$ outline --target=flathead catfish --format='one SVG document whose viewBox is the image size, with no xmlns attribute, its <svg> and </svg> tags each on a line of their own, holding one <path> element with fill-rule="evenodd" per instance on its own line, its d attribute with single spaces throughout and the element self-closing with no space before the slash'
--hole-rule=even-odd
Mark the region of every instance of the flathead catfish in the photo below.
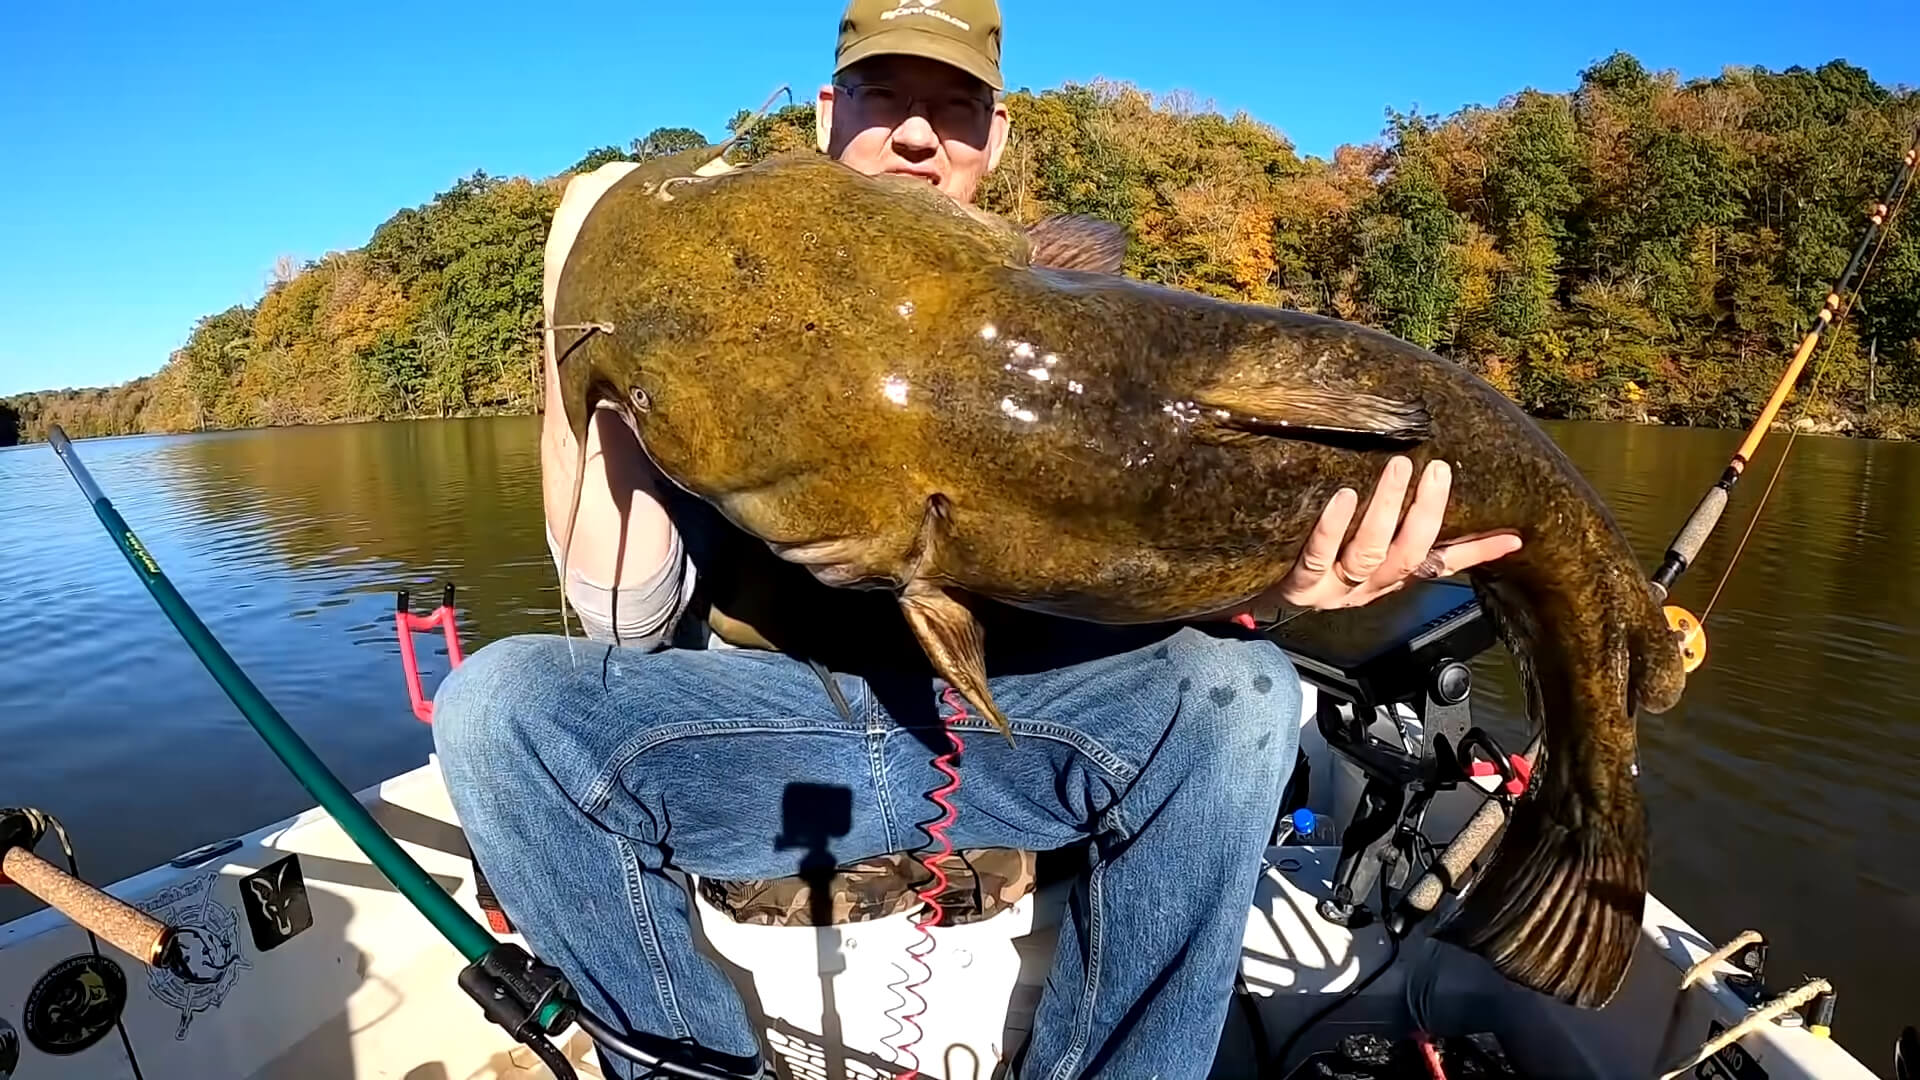
<svg viewBox="0 0 1920 1080">
<path fill-rule="evenodd" d="M 1671 708 L 1684 686 L 1681 654 L 1632 552 L 1594 491 L 1550 439 L 1509 400 L 1459 366 L 1379 331 L 1300 312 L 1236 303 L 1102 273 L 1033 265 L 1028 236 L 913 179 L 866 176 L 817 154 L 782 155 L 741 170 L 705 167 L 712 151 L 646 164 L 612 186 L 587 216 L 561 270 L 555 307 L 562 408 L 583 449 L 588 412 L 603 402 L 624 412 L 662 473 L 828 585 L 892 591 L 935 670 L 1005 730 L 985 678 L 974 595 L 1070 618 L 1115 624 L 1172 621 L 1230 609 L 1275 586 L 1290 569 L 1328 499 L 1343 485 L 1367 496 L 1391 453 L 1452 464 L 1453 490 L 1439 539 L 1510 528 L 1524 539 L 1520 552 L 1469 572 L 1523 671 L 1531 718 L 1546 731 L 1546 758 L 1536 794 L 1523 802 L 1495 859 L 1442 932 L 1520 983 L 1572 1003 L 1596 1007 L 1615 994 L 1638 938 L 1647 877 L 1647 830 L 1635 778 L 1635 711 Z"/>
</svg>

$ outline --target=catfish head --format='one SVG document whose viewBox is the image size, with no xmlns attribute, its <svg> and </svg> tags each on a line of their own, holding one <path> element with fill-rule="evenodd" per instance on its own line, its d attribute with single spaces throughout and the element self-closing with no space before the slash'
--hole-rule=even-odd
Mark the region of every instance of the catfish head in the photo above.
<svg viewBox="0 0 1920 1080">
<path fill-rule="evenodd" d="M 570 215 L 564 197 L 549 232 L 544 287 L 546 307 L 550 316 L 554 309 L 558 282 L 565 269 L 565 257 L 559 267 L 551 265 L 555 246 L 569 251 L 590 210 L 611 187 L 637 186 L 642 192 L 668 201 L 673 186 L 696 179 L 720 175 L 736 168 L 724 156 L 746 132 L 756 127 L 783 94 L 792 102 L 790 87 L 783 85 L 772 92 L 752 117 L 735 128 L 734 133 L 721 142 L 646 160 L 624 171 L 614 182 L 596 187 Z M 561 391 L 558 404 L 579 448 L 580 462 L 584 466 L 587 427 L 592 413 L 607 388 L 596 386 L 588 364 L 566 364 L 568 355 L 595 334 L 614 332 L 606 323 L 590 323 L 567 327 L 549 327 L 551 348 L 559 349 L 562 329 L 574 331 L 570 343 L 555 357 Z M 569 541 L 579 499 L 579 476 L 569 516 Z M 636 420 L 628 402 L 615 402 L 631 424 Z M 562 611 L 564 624 L 564 570 L 562 566 Z M 617 166 L 612 162 L 591 176 Z"/>
<path fill-rule="evenodd" d="M 579 361 L 578 351 L 597 334 L 612 334 L 615 328 L 601 321 L 550 326 L 561 393 L 557 404 L 584 457 L 586 433 L 593 410 L 604 400 L 634 421 L 634 402 L 611 394 L 612 388 L 595 379 L 592 365 Z M 633 166 L 610 185 L 664 201 L 671 201 L 673 188 L 680 184 L 723 174 L 736 168 L 723 157 L 735 140 L 730 140 L 645 161 Z M 557 212 L 553 230 L 566 232 L 559 239 L 570 247 L 591 207 L 585 207 L 567 220 L 560 220 L 566 209 Z M 566 271 L 564 264 L 556 271 L 549 269 L 548 298 L 550 311 L 559 279 Z"/>
</svg>

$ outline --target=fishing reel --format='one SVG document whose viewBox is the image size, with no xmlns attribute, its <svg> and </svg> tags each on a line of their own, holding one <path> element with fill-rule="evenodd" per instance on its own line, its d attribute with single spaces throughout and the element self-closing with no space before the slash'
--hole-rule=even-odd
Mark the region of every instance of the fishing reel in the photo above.
<svg viewBox="0 0 1920 1080">
<path fill-rule="evenodd" d="M 1702 622 L 1685 608 L 1670 604 L 1663 607 L 1663 613 L 1669 626 L 1679 637 L 1684 669 L 1689 675 L 1705 661 L 1707 649 L 1707 638 Z"/>
<path fill-rule="evenodd" d="M 1507 753 L 1493 736 L 1471 725 L 1472 675 L 1467 663 L 1496 642 L 1494 627 L 1469 586 L 1433 581 L 1393 594 L 1362 608 L 1326 613 L 1306 627 L 1289 622 L 1271 635 L 1290 654 L 1301 676 L 1317 688 L 1316 727 L 1332 751 L 1359 769 L 1366 782 L 1342 840 L 1330 896 L 1319 904 L 1319 915 L 1340 926 L 1366 926 L 1375 916 L 1363 902 L 1385 873 L 1388 889 L 1404 889 L 1412 873 L 1423 821 L 1432 796 L 1478 776 L 1499 775 L 1498 797 L 1511 798 L 1524 791 L 1530 778 L 1525 759 Z M 1399 736 L 1396 744 L 1375 732 L 1384 722 Z M 1406 736 L 1410 726 L 1419 730 L 1417 743 Z"/>
</svg>

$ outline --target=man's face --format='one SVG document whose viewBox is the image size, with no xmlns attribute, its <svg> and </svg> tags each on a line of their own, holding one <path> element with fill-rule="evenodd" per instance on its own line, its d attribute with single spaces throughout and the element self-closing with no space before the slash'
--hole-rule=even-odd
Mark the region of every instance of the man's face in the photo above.
<svg viewBox="0 0 1920 1080">
<path fill-rule="evenodd" d="M 996 165 L 1007 134 L 1007 112 L 982 82 L 951 66 L 919 57 L 879 56 L 852 66 L 820 93 L 821 120 L 828 133 L 826 153 L 867 175 L 893 173 L 923 178 L 962 203 L 971 203 L 981 179 Z"/>
</svg>

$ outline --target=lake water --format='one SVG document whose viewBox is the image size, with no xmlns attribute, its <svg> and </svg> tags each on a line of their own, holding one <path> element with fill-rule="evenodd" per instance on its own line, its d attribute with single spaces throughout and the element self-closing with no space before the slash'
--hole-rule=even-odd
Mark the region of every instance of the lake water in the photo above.
<svg viewBox="0 0 1920 1080">
<path fill-rule="evenodd" d="M 1654 825 L 1654 891 L 1717 942 L 1753 926 L 1768 935 L 1775 983 L 1822 974 L 1839 988 L 1835 1038 L 1884 1075 L 1899 1024 L 1920 1022 L 1920 564 L 1920 445 L 1803 437 L 1709 624 L 1711 654 L 1674 712 L 1642 720 L 1642 778 Z M 534 419 L 504 417 L 80 442 L 81 457 L 182 593 L 277 707 L 353 790 L 426 761 L 432 739 L 408 710 L 392 621 L 394 589 L 414 589 L 416 611 L 431 607 L 445 578 L 458 583 L 462 639 L 470 651 L 502 635 L 557 627 L 555 578 L 541 531 Z M 191 654 L 133 575 L 48 446 L 0 449 L 0 623 L 8 643 L 0 670 L 0 804 L 42 806 L 68 823 L 88 878 L 107 883 L 213 839 L 248 831 L 311 805 Z M 1546 425 L 1606 497 L 1648 567 L 1738 442 L 1738 433 L 1558 422 Z M 1770 438 L 1709 551 L 1674 599 L 1698 612 L 1720 575 L 1785 440 Z M 1514 721 L 1519 697 L 1503 656 L 1481 659 L 1475 715 L 1490 726 Z M 430 687 L 445 670 L 444 656 L 417 638 Z M 19 894 L 0 892 L 0 921 L 28 910 Z"/>
</svg>

